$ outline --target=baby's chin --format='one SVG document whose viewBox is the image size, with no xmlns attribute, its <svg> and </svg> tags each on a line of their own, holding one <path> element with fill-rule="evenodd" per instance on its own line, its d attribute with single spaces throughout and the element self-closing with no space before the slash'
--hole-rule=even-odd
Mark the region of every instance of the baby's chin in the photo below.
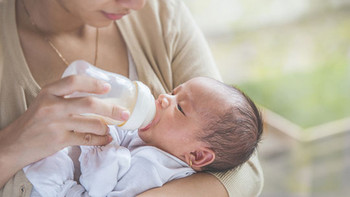
<svg viewBox="0 0 350 197">
<path fill-rule="evenodd" d="M 148 129 L 146 130 L 141 131 L 139 128 L 138 133 L 138 134 L 142 141 L 145 141 L 143 142 L 148 143 L 150 141 L 149 138 L 150 137 L 147 131 L 148 131 Z"/>
</svg>

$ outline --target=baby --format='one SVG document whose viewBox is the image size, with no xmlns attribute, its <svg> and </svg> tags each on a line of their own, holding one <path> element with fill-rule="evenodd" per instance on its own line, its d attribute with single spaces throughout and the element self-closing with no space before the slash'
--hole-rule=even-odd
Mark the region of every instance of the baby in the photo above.
<svg viewBox="0 0 350 197">
<path fill-rule="evenodd" d="M 134 196 L 146 190 L 160 186 L 169 181 L 187 176 L 199 171 L 221 171 L 238 167 L 249 159 L 256 149 L 261 137 L 263 128 L 261 115 L 254 103 L 243 93 L 237 89 L 210 78 L 200 77 L 190 80 L 177 87 L 169 94 L 161 94 L 156 101 L 156 114 L 154 120 L 145 128 L 133 131 L 126 131 L 110 125 L 110 132 L 115 141 L 104 147 L 94 147 L 82 146 L 79 159 L 81 171 L 80 185 L 72 179 L 74 170 L 72 159 L 68 156 L 66 149 L 24 168 L 25 173 L 34 186 L 32 196 L 40 194 L 42 196 L 108 196 Z"/>
</svg>

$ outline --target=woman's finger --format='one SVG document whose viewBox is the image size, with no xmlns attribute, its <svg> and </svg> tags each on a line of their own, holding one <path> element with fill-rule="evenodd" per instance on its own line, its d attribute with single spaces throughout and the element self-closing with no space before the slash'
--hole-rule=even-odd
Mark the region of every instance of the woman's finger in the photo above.
<svg viewBox="0 0 350 197">
<path fill-rule="evenodd" d="M 68 120 L 62 121 L 61 120 L 62 125 L 67 125 L 62 129 L 70 131 L 73 130 L 76 132 L 81 133 L 90 133 L 101 136 L 106 135 L 109 133 L 109 129 L 105 122 L 99 118 L 90 116 L 76 115 L 72 115 Z"/>
<path fill-rule="evenodd" d="M 85 92 L 89 93 L 100 94 L 107 93 L 110 89 L 110 84 L 106 82 L 90 77 L 82 75 L 73 75 L 61 79 L 48 85 L 43 88 L 43 91 L 47 91 L 51 94 L 57 96 L 64 96 L 69 95 L 75 92 Z"/>
<path fill-rule="evenodd" d="M 111 103 L 106 101 L 106 100 L 94 97 L 76 97 L 78 98 L 73 98 L 65 99 L 65 102 L 63 106 L 65 106 L 66 112 L 73 114 L 80 114 L 91 113 L 100 115 L 108 117 L 116 120 L 125 121 L 129 119 L 130 113 L 127 109 L 124 108 Z"/>
<path fill-rule="evenodd" d="M 86 133 L 70 132 L 68 139 L 68 145 L 71 146 L 79 145 L 94 146 L 100 146 L 105 145 L 111 142 L 112 141 L 112 137 L 109 135 L 102 136 L 96 135 L 90 133 Z"/>
</svg>

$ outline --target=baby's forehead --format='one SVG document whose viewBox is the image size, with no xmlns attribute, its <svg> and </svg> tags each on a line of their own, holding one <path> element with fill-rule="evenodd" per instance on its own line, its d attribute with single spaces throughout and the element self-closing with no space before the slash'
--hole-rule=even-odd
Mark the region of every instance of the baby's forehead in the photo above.
<svg viewBox="0 0 350 197">
<path fill-rule="evenodd" d="M 228 110 L 234 108 L 234 103 L 230 101 L 231 100 L 226 97 L 222 97 L 213 95 L 209 95 L 205 96 L 199 97 L 198 98 L 194 103 L 194 110 L 200 119 L 200 122 L 205 123 L 207 123 L 215 119 L 217 120 L 219 118 Z"/>
<path fill-rule="evenodd" d="M 193 79 L 192 79 L 183 84 L 181 88 L 184 88 L 184 91 L 188 94 L 195 111 L 199 114 L 205 114 L 211 112 L 213 115 L 218 114 L 222 114 L 226 109 L 234 107 L 236 101 L 241 100 L 241 96 L 235 91 L 230 87 L 216 80 L 204 77 L 198 77 Z M 204 117 L 202 118 L 206 121 L 209 121 Z"/>
<path fill-rule="evenodd" d="M 225 104 L 226 105 L 230 103 L 230 97 L 233 95 L 228 94 L 228 88 L 223 84 L 212 79 L 206 78 L 195 78 L 195 79 L 188 81 L 188 87 L 194 100 L 195 100 L 195 103 L 200 103 L 204 105 L 213 104 L 212 102 L 217 103 L 214 105 L 221 105 Z"/>
</svg>

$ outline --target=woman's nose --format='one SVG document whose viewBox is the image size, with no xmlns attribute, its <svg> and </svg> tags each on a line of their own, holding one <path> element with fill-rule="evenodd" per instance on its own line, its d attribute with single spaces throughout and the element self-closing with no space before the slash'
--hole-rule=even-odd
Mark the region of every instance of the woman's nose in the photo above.
<svg viewBox="0 0 350 197">
<path fill-rule="evenodd" d="M 122 6 L 126 8 L 134 10 L 138 10 L 144 7 L 146 0 L 116 0 L 116 2 L 120 4 Z"/>
<path fill-rule="evenodd" d="M 172 95 L 164 94 L 160 94 L 162 95 L 159 95 L 158 99 L 157 99 L 160 104 L 160 105 L 162 108 L 166 108 L 170 106 L 172 101 L 171 102 L 172 98 Z"/>
</svg>

